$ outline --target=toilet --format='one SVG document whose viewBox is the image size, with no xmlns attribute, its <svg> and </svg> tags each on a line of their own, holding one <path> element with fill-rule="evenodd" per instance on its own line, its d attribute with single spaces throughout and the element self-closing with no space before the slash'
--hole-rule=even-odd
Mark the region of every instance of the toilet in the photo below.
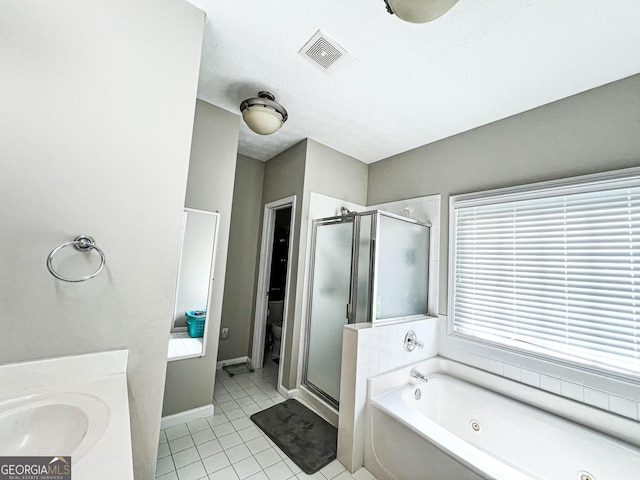
<svg viewBox="0 0 640 480">
<path fill-rule="evenodd" d="M 268 306 L 267 325 L 270 331 L 272 344 L 271 342 L 273 352 L 278 353 L 280 349 L 280 344 L 282 332 L 283 311 L 284 305 L 284 301 L 280 300 L 281 301 L 269 301 Z"/>
</svg>

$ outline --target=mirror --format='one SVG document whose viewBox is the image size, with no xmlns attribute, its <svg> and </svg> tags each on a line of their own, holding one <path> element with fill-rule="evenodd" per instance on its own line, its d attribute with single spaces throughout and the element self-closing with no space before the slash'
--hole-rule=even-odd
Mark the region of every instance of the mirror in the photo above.
<svg viewBox="0 0 640 480">
<path fill-rule="evenodd" d="M 204 354 L 207 329 L 206 312 L 208 307 L 209 295 L 214 270 L 215 258 L 215 250 L 219 213 L 185 208 L 183 216 L 183 222 L 179 265 L 177 279 L 173 320 L 169 344 L 168 359 L 174 360 L 200 356 Z"/>
</svg>

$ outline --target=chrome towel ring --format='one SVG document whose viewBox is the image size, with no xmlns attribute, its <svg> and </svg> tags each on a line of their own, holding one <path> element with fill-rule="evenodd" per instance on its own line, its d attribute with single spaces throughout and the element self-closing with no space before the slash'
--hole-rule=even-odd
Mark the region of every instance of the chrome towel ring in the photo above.
<svg viewBox="0 0 640 480">
<path fill-rule="evenodd" d="M 52 250 L 47 259 L 47 268 L 52 275 L 58 279 L 68 282 L 80 282 L 88 280 L 95 277 L 104 269 L 106 261 L 104 252 L 95 244 L 95 240 L 91 237 L 86 235 L 79 235 L 74 240 L 63 244 Z M 101 258 L 101 262 L 99 267 L 94 273 L 84 277 L 75 279 L 66 277 L 56 272 L 52 264 L 54 256 L 65 247 L 73 245 L 76 250 L 83 252 L 87 252 L 91 250 L 97 251 Z"/>
</svg>

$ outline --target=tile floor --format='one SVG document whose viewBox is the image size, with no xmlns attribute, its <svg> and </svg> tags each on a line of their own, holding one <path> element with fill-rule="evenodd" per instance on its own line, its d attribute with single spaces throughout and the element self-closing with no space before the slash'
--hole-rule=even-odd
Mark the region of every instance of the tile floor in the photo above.
<svg viewBox="0 0 640 480">
<path fill-rule="evenodd" d="M 301 480 L 305 479 L 322 480 L 376 480 L 364 467 L 352 475 L 336 460 L 313 475 L 308 475 L 301 471 L 249 418 L 252 414 L 285 400 L 276 390 L 277 365 L 269 361 L 262 370 L 251 373 L 237 375 L 232 378 L 223 370 L 218 370 L 214 393 L 215 414 L 211 417 L 197 420 L 161 430 L 157 463 L 156 480 Z"/>
</svg>

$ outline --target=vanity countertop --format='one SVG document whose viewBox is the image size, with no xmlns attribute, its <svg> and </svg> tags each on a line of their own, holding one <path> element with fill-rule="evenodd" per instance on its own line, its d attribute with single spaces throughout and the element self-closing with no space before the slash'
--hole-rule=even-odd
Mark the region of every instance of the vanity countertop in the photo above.
<svg viewBox="0 0 640 480">
<path fill-rule="evenodd" d="M 73 480 L 133 480 L 129 409 L 126 376 L 127 350 L 121 350 L 0 365 L 0 417 L 7 421 L 8 429 L 0 440 L 0 456 L 71 456 Z M 47 440 L 38 442 L 38 436 L 56 441 L 56 428 L 66 436 L 77 436 L 78 442 L 57 443 L 53 448 L 65 450 L 48 452 Z M 33 435 L 25 425 L 33 421 Z M 11 422 L 12 416 L 22 421 Z"/>
</svg>

